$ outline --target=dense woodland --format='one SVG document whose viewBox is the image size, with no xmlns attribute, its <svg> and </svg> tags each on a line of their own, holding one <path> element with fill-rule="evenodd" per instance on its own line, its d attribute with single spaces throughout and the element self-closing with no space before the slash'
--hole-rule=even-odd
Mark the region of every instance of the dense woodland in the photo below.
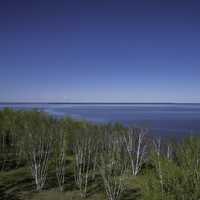
<svg viewBox="0 0 200 200">
<path fill-rule="evenodd" d="M 56 199 L 77 200 L 81 199 L 98 200 L 104 199 L 111 200 L 177 200 L 196 200 L 200 199 L 200 138 L 191 136 L 187 138 L 183 138 L 178 140 L 166 138 L 156 138 L 149 135 L 148 130 L 134 127 L 124 127 L 119 124 L 94 124 L 83 121 L 78 121 L 67 118 L 56 118 L 42 112 L 36 111 L 14 111 L 9 109 L 5 109 L 0 112 L 0 199 L 35 199 Z"/>
</svg>

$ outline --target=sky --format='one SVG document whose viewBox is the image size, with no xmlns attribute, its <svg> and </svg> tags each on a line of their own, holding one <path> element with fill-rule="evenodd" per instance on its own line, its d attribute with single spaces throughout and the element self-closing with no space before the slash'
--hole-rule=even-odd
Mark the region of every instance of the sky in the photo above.
<svg viewBox="0 0 200 200">
<path fill-rule="evenodd" d="M 168 0 L 73 0 L 7 0 L 0 2 L 0 102 L 163 102 L 200 103 L 200 1 Z"/>
</svg>

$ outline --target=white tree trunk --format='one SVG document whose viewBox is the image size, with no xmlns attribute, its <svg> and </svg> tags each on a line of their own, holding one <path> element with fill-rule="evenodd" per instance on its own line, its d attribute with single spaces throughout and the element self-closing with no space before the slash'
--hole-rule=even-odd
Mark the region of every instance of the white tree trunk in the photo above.
<svg viewBox="0 0 200 200">
<path fill-rule="evenodd" d="M 161 163 L 161 139 L 159 138 L 153 141 L 154 145 L 154 146 L 157 158 L 156 160 L 157 164 L 157 170 L 160 182 L 160 185 L 162 198 L 163 200 L 164 194 L 163 181 L 163 177 Z"/>
<path fill-rule="evenodd" d="M 84 199 L 87 195 L 88 182 L 90 178 L 92 178 L 93 173 L 92 172 L 93 168 L 94 170 L 94 163 L 93 161 L 95 149 L 93 138 L 90 136 L 84 136 L 82 137 L 77 139 L 73 149 L 75 157 L 74 172 L 75 181 L 80 191 L 82 199 L 83 197 Z"/>
<path fill-rule="evenodd" d="M 106 136 L 106 140 L 103 141 L 99 167 L 100 173 L 102 177 L 106 194 L 108 200 L 119 200 L 123 191 L 124 191 L 125 187 L 124 183 L 125 179 L 126 167 L 126 162 L 124 159 L 124 155 L 122 154 L 123 150 L 122 151 L 123 147 L 122 140 L 118 137 L 112 135 L 112 132 L 108 132 L 105 134 L 109 134 L 109 138 L 108 136 Z"/>
<path fill-rule="evenodd" d="M 144 160 L 144 158 L 146 151 L 145 136 L 147 131 L 143 129 L 139 129 L 139 132 L 138 129 L 129 129 L 124 137 L 124 143 L 128 154 L 129 160 L 131 164 L 132 173 L 134 176 L 138 174 L 140 170 Z"/>
</svg>

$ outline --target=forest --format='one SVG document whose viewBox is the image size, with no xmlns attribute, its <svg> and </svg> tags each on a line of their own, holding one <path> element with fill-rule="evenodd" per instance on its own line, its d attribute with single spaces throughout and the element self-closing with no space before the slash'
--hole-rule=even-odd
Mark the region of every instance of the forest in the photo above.
<svg viewBox="0 0 200 200">
<path fill-rule="evenodd" d="M 83 199 L 94 200 L 187 200 L 196 200 L 200 199 L 200 137 L 196 136 L 190 136 L 178 139 L 162 137 L 155 137 L 149 134 L 147 129 L 136 127 L 125 127 L 119 123 L 111 124 L 97 124 L 85 121 L 74 120 L 70 118 L 57 118 L 36 110 L 26 111 L 19 111 L 8 109 L 0 110 L 0 199 L 5 200 L 54 200 L 79 200 Z"/>
</svg>

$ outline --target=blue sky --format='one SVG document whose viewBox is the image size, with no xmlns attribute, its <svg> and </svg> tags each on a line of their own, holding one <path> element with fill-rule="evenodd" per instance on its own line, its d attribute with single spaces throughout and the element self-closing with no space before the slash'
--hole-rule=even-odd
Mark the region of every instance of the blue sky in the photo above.
<svg viewBox="0 0 200 200">
<path fill-rule="evenodd" d="M 52 0 L 12 0 L 0 2 L 0 101 L 55 102 L 154 102 L 200 102 L 200 5 L 199 1 L 143 0 L 112 0 L 86 0 L 82 1 Z"/>
</svg>

